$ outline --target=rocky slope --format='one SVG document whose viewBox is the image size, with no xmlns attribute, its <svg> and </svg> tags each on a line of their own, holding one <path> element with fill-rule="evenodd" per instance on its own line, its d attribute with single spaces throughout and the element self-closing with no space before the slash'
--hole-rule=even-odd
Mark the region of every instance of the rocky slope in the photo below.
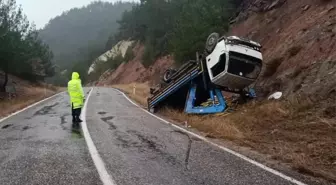
<svg viewBox="0 0 336 185">
<path fill-rule="evenodd" d="M 123 57 L 125 57 L 125 55 L 129 47 L 131 47 L 134 42 L 135 41 L 120 41 L 110 50 L 106 52 L 100 56 L 94 61 L 93 62 L 89 69 L 88 74 L 90 75 L 93 71 L 94 73 L 96 65 L 100 62 L 107 62 L 108 59 L 115 57 L 118 55 L 120 55 Z"/>
<path fill-rule="evenodd" d="M 242 10 L 232 26 L 230 34 L 247 37 L 262 43 L 265 62 L 263 73 L 257 85 L 261 93 L 266 94 L 278 90 L 282 91 L 287 95 L 296 94 L 301 92 L 307 94 L 317 96 L 329 96 L 328 93 L 334 93 L 336 81 L 336 51 L 335 38 L 336 30 L 336 1 L 332 0 L 327 1 L 319 0 L 298 0 L 294 1 L 284 0 L 255 0 L 253 1 L 244 1 Z"/>
<path fill-rule="evenodd" d="M 165 56 L 157 59 L 154 64 L 147 68 L 146 69 L 142 63 L 142 58 L 144 50 L 144 46 L 138 43 L 133 47 L 134 58 L 130 61 L 126 61 L 119 66 L 116 70 L 108 70 L 102 75 L 98 81 L 97 85 L 125 84 L 136 82 L 149 82 L 152 84 L 159 82 L 161 76 L 165 70 L 172 66 L 174 62 L 172 56 Z"/>
</svg>

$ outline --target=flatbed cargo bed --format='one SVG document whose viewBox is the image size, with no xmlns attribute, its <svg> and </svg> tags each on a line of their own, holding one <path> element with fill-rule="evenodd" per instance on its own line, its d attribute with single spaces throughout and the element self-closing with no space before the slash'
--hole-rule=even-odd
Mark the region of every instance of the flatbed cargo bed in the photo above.
<svg viewBox="0 0 336 185">
<path fill-rule="evenodd" d="M 150 98 L 148 98 L 148 109 L 153 111 L 154 107 L 166 100 L 171 96 L 182 88 L 191 83 L 196 78 L 201 76 L 204 71 L 204 67 L 202 66 L 202 62 L 198 61 L 189 61 L 189 62 L 182 66 L 171 78 L 171 79 L 170 83 L 164 84 L 159 87 L 155 91 L 154 89 Z"/>
</svg>

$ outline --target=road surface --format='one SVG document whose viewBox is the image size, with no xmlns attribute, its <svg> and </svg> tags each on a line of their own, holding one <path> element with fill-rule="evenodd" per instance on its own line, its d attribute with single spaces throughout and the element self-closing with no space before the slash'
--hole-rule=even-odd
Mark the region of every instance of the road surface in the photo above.
<svg viewBox="0 0 336 185">
<path fill-rule="evenodd" d="M 123 94 L 115 90 L 106 88 L 94 88 L 87 104 L 86 119 L 87 127 L 93 142 L 104 165 L 106 171 L 117 185 L 214 185 L 250 185 L 254 184 L 267 185 L 286 185 L 295 184 L 289 181 L 207 143 L 166 124 L 135 106 L 126 99 Z M 97 169 L 88 149 L 83 133 L 71 126 L 70 108 L 67 95 L 63 93 L 46 101 L 0 123 L 0 184 L 9 185 L 29 184 L 40 185 L 54 184 L 95 185 L 103 184 Z"/>
</svg>

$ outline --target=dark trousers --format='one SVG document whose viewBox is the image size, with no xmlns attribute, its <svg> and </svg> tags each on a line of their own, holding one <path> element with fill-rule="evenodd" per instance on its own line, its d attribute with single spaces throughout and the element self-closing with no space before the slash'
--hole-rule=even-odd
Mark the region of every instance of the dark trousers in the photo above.
<svg viewBox="0 0 336 185">
<path fill-rule="evenodd" d="M 73 122 L 75 122 L 79 120 L 80 120 L 81 110 L 81 108 L 74 109 L 72 104 L 72 110 Z"/>
</svg>

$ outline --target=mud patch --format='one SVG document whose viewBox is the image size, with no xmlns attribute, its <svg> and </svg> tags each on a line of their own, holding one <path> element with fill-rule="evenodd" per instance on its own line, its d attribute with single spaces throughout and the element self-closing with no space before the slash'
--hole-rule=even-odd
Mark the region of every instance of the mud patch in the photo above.
<svg viewBox="0 0 336 185">
<path fill-rule="evenodd" d="M 5 125 L 1 128 L 3 129 L 6 129 L 12 126 L 12 124 L 7 124 L 9 125 Z"/>
<path fill-rule="evenodd" d="M 112 130 L 116 130 L 117 128 L 111 120 L 115 119 L 114 118 L 114 116 L 108 116 L 110 117 L 105 117 L 100 119 L 109 125 L 109 129 Z"/>
<path fill-rule="evenodd" d="M 115 133 L 116 139 L 118 142 L 118 144 L 117 145 L 123 148 L 128 148 L 136 145 L 137 144 L 136 142 L 132 142 L 132 141 L 129 137 L 129 136 L 121 132 L 117 131 Z"/>
<path fill-rule="evenodd" d="M 114 116 L 108 116 L 110 117 L 105 117 L 100 119 L 105 122 L 109 122 L 110 120 L 114 119 Z"/>
<path fill-rule="evenodd" d="M 109 123 L 110 127 L 109 129 L 112 130 L 116 130 L 117 128 L 113 123 Z"/>
<path fill-rule="evenodd" d="M 58 103 L 58 102 L 54 104 L 49 106 L 45 106 L 41 109 L 36 112 L 35 112 L 34 116 L 39 115 L 45 115 L 50 114 L 51 110 L 60 103 Z"/>
<path fill-rule="evenodd" d="M 30 129 L 32 127 L 26 126 L 21 129 L 24 131 Z"/>
<path fill-rule="evenodd" d="M 144 145 L 141 145 L 146 147 L 147 147 L 147 148 L 157 152 L 160 152 L 160 150 L 156 143 L 152 140 L 157 138 L 153 137 L 151 138 L 141 135 L 139 132 L 135 131 L 130 130 L 132 131 L 127 131 L 127 132 L 136 136 Z"/>
<path fill-rule="evenodd" d="M 139 151 L 142 152 L 156 153 L 159 157 L 164 159 L 167 162 L 173 165 L 179 164 L 180 163 L 175 157 L 164 151 L 163 150 L 164 146 L 161 145 L 154 141 L 157 140 L 157 137 L 153 136 L 149 137 L 150 136 L 145 136 L 142 134 L 136 131 L 132 130 L 126 132 L 128 133 L 135 136 L 139 140 L 127 143 L 130 144 L 129 146 L 138 148 Z"/>
<path fill-rule="evenodd" d="M 64 123 L 68 123 L 67 122 L 65 117 L 70 115 L 68 114 L 64 114 L 66 115 L 63 115 L 60 117 L 61 121 L 61 125 L 66 124 Z"/>
</svg>

